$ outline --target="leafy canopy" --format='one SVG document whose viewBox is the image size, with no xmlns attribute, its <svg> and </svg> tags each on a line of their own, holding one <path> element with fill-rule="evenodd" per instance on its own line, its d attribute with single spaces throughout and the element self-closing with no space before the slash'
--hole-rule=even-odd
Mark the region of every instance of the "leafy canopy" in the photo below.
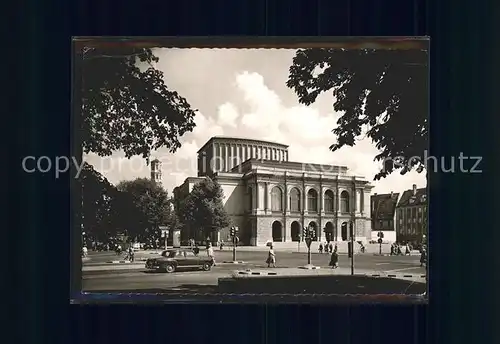
<svg viewBox="0 0 500 344">
<path fill-rule="evenodd" d="M 201 231 L 207 237 L 225 227 L 230 225 L 230 219 L 224 208 L 223 199 L 224 195 L 221 186 L 210 178 L 206 179 L 196 184 L 189 195 L 185 198 L 181 205 L 181 213 L 183 223 L 193 229 Z"/>
<path fill-rule="evenodd" d="M 374 159 L 383 162 L 383 168 L 375 175 L 375 180 L 385 177 L 399 168 L 402 175 L 414 168 L 420 173 L 424 168 L 424 152 L 428 146 L 428 129 L 427 125 L 428 105 L 428 52 L 423 50 L 376 50 L 372 49 L 358 50 L 332 49 L 302 49 L 297 52 L 289 71 L 288 87 L 294 90 L 302 104 L 309 105 L 315 102 L 319 94 L 331 90 L 335 100 L 333 106 L 335 111 L 343 112 L 332 132 L 337 136 L 337 142 L 330 146 L 331 151 L 335 151 L 345 146 L 354 146 L 360 136 L 371 138 L 380 152 Z"/>
<path fill-rule="evenodd" d="M 184 98 L 174 91 L 169 89 L 165 83 L 162 72 L 154 68 L 153 64 L 159 61 L 150 49 L 123 47 L 95 47 L 82 50 L 82 106 L 83 116 L 81 136 L 85 153 L 93 152 L 101 156 L 108 156 L 117 150 L 123 150 L 127 158 L 138 154 L 149 159 L 150 151 L 166 146 L 172 153 L 181 146 L 179 139 L 183 134 L 193 130 L 195 112 Z"/>
<path fill-rule="evenodd" d="M 173 223 L 177 226 L 175 215 L 172 214 L 170 206 L 171 202 L 167 192 L 162 187 L 151 180 L 146 178 L 138 178 L 131 181 L 123 181 L 118 184 L 117 188 L 120 192 L 120 198 L 119 207 L 122 220 L 122 227 L 127 229 L 129 236 L 153 239 L 158 239 L 160 235 L 159 226 L 169 226 Z"/>
<path fill-rule="evenodd" d="M 116 233 L 118 225 L 117 218 L 115 211 L 115 200 L 117 195 L 117 191 L 114 186 L 109 183 L 106 178 L 102 176 L 99 172 L 95 171 L 93 167 L 87 163 L 84 163 L 78 182 L 82 190 L 82 215 L 83 231 L 94 237 L 101 238 L 105 238 Z"/>
</svg>

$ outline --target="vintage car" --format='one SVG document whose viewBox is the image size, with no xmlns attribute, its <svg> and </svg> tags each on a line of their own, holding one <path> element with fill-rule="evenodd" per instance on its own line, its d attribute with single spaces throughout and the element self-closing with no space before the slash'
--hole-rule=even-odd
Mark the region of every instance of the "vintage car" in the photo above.
<svg viewBox="0 0 500 344">
<path fill-rule="evenodd" d="M 194 254 L 193 250 L 172 249 L 174 250 L 167 250 L 162 252 L 160 257 L 147 259 L 145 266 L 146 269 L 163 271 L 169 273 L 171 273 L 177 270 L 188 269 L 201 269 L 205 271 L 210 271 L 213 265 L 213 260 L 208 257 L 203 257 Z"/>
</svg>

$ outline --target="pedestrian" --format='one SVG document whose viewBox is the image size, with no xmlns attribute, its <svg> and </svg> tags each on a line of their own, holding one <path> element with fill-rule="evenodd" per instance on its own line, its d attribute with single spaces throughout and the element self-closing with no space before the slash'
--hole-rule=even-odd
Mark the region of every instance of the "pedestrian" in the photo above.
<svg viewBox="0 0 500 344">
<path fill-rule="evenodd" d="M 208 256 L 212 261 L 213 266 L 217 266 L 216 265 L 214 254 L 214 251 L 212 246 L 210 242 L 207 246 L 207 254 Z"/>
<path fill-rule="evenodd" d="M 222 252 L 224 245 L 223 241 L 220 241 L 220 249 Z"/>
<path fill-rule="evenodd" d="M 195 255 L 196 256 L 198 255 L 200 250 L 196 242 L 194 245 L 193 252 Z"/>
<path fill-rule="evenodd" d="M 332 268 L 332 269 L 336 269 L 338 266 L 338 255 L 337 250 L 334 250 L 331 255 L 331 258 L 329 264 Z"/>
<path fill-rule="evenodd" d="M 361 245 L 360 249 L 361 253 L 365 253 L 365 247 L 362 242 L 361 244 L 360 242 L 360 247 Z"/>
<path fill-rule="evenodd" d="M 320 254 L 323 253 L 323 245 L 321 242 L 319 245 L 319 252 Z"/>
<path fill-rule="evenodd" d="M 266 261 L 267 265 L 268 263 L 268 268 L 272 266 L 274 269 L 276 266 L 276 258 L 275 253 L 273 247 L 273 245 L 270 245 L 270 248 L 268 253 L 268 257 Z"/>
<path fill-rule="evenodd" d="M 427 263 L 427 255 L 426 250 L 424 247 L 421 252 L 420 262 L 420 266 L 423 267 L 423 265 Z"/>
<path fill-rule="evenodd" d="M 82 254 L 83 258 L 86 258 L 88 253 L 87 247 L 85 246 L 83 246 L 82 250 Z"/>
<path fill-rule="evenodd" d="M 395 252 L 395 243 L 392 243 L 390 249 L 390 255 L 393 256 Z"/>
<path fill-rule="evenodd" d="M 133 262 L 134 260 L 134 251 L 132 245 L 131 245 L 128 250 L 128 257 L 129 261 Z"/>
<path fill-rule="evenodd" d="M 332 253 L 334 249 L 334 247 L 332 243 L 330 243 L 329 246 L 329 253 Z M 335 244 L 335 250 L 337 250 L 337 244 Z"/>
<path fill-rule="evenodd" d="M 410 246 L 409 248 L 408 242 L 405 246 L 405 255 L 411 255 Z"/>
</svg>

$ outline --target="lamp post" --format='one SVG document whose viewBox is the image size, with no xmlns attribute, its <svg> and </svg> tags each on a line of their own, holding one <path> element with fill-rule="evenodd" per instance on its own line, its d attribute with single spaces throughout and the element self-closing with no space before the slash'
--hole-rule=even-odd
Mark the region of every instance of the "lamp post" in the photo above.
<svg viewBox="0 0 500 344">
<path fill-rule="evenodd" d="M 350 221 L 350 234 L 351 238 L 350 242 L 351 246 L 351 275 L 354 275 L 354 226 L 353 221 Z"/>
</svg>

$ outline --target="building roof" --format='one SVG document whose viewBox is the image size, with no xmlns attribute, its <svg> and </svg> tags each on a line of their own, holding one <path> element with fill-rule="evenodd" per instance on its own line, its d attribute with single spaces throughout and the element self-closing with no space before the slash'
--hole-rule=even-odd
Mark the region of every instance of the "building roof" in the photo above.
<svg viewBox="0 0 500 344">
<path fill-rule="evenodd" d="M 260 166 L 265 167 L 269 167 L 282 168 L 295 171 L 306 172 L 329 173 L 345 173 L 349 170 L 346 166 L 330 165 L 309 163 L 303 162 L 280 161 L 266 160 L 253 158 L 245 161 L 241 164 L 235 167 L 231 170 L 232 172 L 247 171 L 251 170 L 252 168 Z"/>
<path fill-rule="evenodd" d="M 393 219 L 395 213 L 397 202 L 398 204 L 399 193 L 393 193 L 389 194 L 375 194 L 371 196 L 371 202 L 372 210 L 371 215 L 372 219 L 376 220 L 387 219 Z"/>
<path fill-rule="evenodd" d="M 275 142 L 257 139 L 253 139 L 241 137 L 229 136 L 214 136 L 209 139 L 198 151 L 198 153 L 201 151 L 208 145 L 215 141 L 235 140 L 237 141 L 252 142 L 258 144 L 267 144 L 277 146 L 279 146 L 284 149 L 286 149 L 290 146 L 284 144 Z"/>
<path fill-rule="evenodd" d="M 425 188 L 418 188 L 420 189 L 416 189 L 416 193 L 414 196 L 413 193 L 414 193 L 412 189 L 404 191 L 401 198 L 398 203 L 397 207 L 425 205 L 427 204 L 427 189 Z"/>
</svg>

